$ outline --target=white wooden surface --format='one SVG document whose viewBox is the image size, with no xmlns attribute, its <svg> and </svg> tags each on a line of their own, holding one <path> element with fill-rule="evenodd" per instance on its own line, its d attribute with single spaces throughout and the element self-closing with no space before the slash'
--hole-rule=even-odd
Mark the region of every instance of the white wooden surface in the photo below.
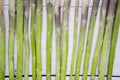
<svg viewBox="0 0 120 80">
<path fill-rule="evenodd" d="M 70 72 L 70 68 L 72 53 L 73 38 L 73 34 L 74 28 L 73 30 L 74 20 L 73 22 L 74 18 L 74 12 L 75 8 L 72 6 L 75 6 L 75 0 L 72 0 L 71 5 L 70 12 L 69 27 L 69 51 L 68 55 L 67 68 L 66 74 L 69 74 Z M 44 0 L 43 15 L 43 22 L 42 37 L 42 50 L 41 48 L 42 52 L 42 73 L 43 75 L 46 74 L 46 32 L 47 28 L 46 19 L 46 7 L 45 2 L 46 4 L 45 0 Z M 115 75 L 120 76 L 120 67 L 119 69 L 120 63 L 120 53 L 119 55 L 120 51 L 120 29 L 119 27 L 119 32 L 117 44 L 115 58 L 113 73 L 113 75 Z M 89 74 L 90 76 L 91 70 L 92 56 L 93 58 L 96 43 L 98 31 L 99 26 L 100 12 L 100 8 L 102 7 L 99 7 L 98 12 L 96 24 L 94 31 L 93 40 L 91 54 L 89 69 L 88 75 Z M 55 27 L 54 25 L 53 35 L 53 39 L 52 43 L 53 41 L 52 52 L 52 61 L 51 65 L 52 64 L 51 70 L 52 72 L 50 73 L 55 74 L 56 72 L 56 53 L 55 48 L 56 50 L 55 37 Z M 9 25 L 8 10 L 8 6 L 4 6 L 4 11 L 6 27 L 6 46 L 8 45 L 8 30 L 9 26 L 8 23 Z M 5 68 L 6 68 L 5 73 L 5 75 L 9 75 L 8 64 L 8 47 L 6 47 L 6 63 Z M 17 58 L 17 54 L 16 41 L 15 42 L 15 62 L 14 60 L 15 66 L 15 70 L 16 68 Z M 31 59 L 32 55 L 30 55 L 29 74 L 32 75 L 32 70 L 31 65 L 32 67 Z M 88 19 L 87 30 L 88 32 L 88 26 L 91 13 L 91 7 L 89 7 L 89 10 L 88 15 L 89 13 Z M 79 21 L 80 23 L 81 15 L 81 7 L 79 9 Z M 120 78 L 118 77 L 114 77 L 113 80 L 120 80 Z M 83 64 L 83 59 L 82 61 L 82 66 L 80 72 L 81 70 L 80 74 L 82 74 Z M 8 4 L 8 0 L 5 0 L 4 4 Z M 94 0 L 90 0 L 90 6 L 92 6 L 92 1 Z M 85 51 L 84 49 L 83 58 L 84 58 Z M 55 77 L 52 77 L 52 80 L 55 80 Z M 5 78 L 5 80 L 9 80 L 9 78 Z M 66 77 L 67 80 L 69 80 L 69 77 Z M 79 29 L 78 30 L 78 37 L 79 35 Z M 32 80 L 31 76 L 29 79 L 30 80 Z M 45 77 L 43 77 L 43 80 L 45 80 Z M 100 4 L 99 6 L 101 6 L 101 1 Z M 80 79 L 81 80 L 82 80 L 81 76 Z M 63 2 L 63 0 L 62 0 L 62 4 Z M 80 24 L 81 23 L 77 24 L 80 25 Z M 81 1 L 82 1 L 83 0 L 79 0 Z M 80 26 L 78 26 L 79 27 L 80 29 Z M 81 2 L 80 3 L 81 6 Z M 89 76 L 88 79 L 89 80 Z M 97 78 L 95 79 L 97 80 Z M 98 71 L 97 72 L 98 74 Z"/>
</svg>

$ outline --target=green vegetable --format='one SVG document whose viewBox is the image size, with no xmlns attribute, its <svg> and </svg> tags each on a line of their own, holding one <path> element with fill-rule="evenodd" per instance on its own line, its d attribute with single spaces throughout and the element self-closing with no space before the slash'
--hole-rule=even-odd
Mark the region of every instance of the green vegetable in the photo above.
<svg viewBox="0 0 120 80">
<path fill-rule="evenodd" d="M 75 59 L 77 51 L 76 49 L 77 45 L 76 43 L 77 41 L 77 28 L 78 20 L 78 16 L 79 4 L 79 0 L 76 0 L 75 10 L 74 23 L 74 33 L 73 46 L 72 59 L 71 63 L 70 76 L 70 80 L 72 80 L 73 76 L 72 78 L 74 71 Z"/>
<path fill-rule="evenodd" d="M 68 30 L 69 18 L 70 4 L 71 0 L 65 0 L 64 3 L 65 4 L 64 7 L 63 15 L 62 26 L 62 31 L 61 35 L 62 39 L 62 44 L 61 42 L 62 46 L 62 57 L 61 70 L 61 79 L 59 80 L 65 80 L 66 76 L 66 69 L 67 63 L 68 49 Z"/>
<path fill-rule="evenodd" d="M 17 44 L 17 69 L 16 80 L 22 80 L 22 75 L 23 67 L 22 69 L 23 65 L 23 1 L 21 0 L 17 0 L 16 3 L 17 8 L 16 6 L 17 13 L 16 16 L 17 17 L 16 20 L 16 30 Z"/>
<path fill-rule="evenodd" d="M 114 21 L 114 18 L 116 6 L 117 0 L 110 0 L 108 11 L 106 23 L 106 27 L 104 39 L 101 53 L 100 61 L 99 74 L 99 80 L 104 80 L 104 77 L 106 69 L 106 59 L 108 54 L 109 56 L 108 52 L 111 39 L 112 30 Z"/>
<path fill-rule="evenodd" d="M 115 17 L 113 28 L 112 39 L 111 44 L 109 57 L 108 70 L 108 79 L 106 80 L 111 80 L 112 78 L 113 66 L 115 55 L 115 51 L 117 40 L 118 33 L 120 21 L 120 0 L 118 0 L 117 5 L 117 7 Z"/>
<path fill-rule="evenodd" d="M 60 22 L 61 18 L 61 14 L 60 16 L 61 8 L 60 6 L 61 0 L 56 0 L 55 5 L 55 24 L 56 28 L 55 26 L 56 32 L 56 80 L 60 80 L 60 74 L 61 60 L 61 20 Z"/>
<path fill-rule="evenodd" d="M 41 78 L 42 73 L 42 69 L 41 62 L 42 64 L 41 59 L 41 43 L 42 29 L 42 9 L 43 7 L 42 6 L 43 0 L 37 0 L 36 9 L 36 58 L 37 66 L 36 64 L 37 70 L 36 68 L 37 72 L 36 70 L 37 74 L 37 80 L 42 80 L 42 76 Z"/>
<path fill-rule="evenodd" d="M 8 57 L 9 71 L 9 78 L 10 80 L 14 80 L 14 42 L 15 36 L 14 38 L 15 34 L 14 36 L 15 28 L 15 0 L 9 0 L 9 32 L 8 45 Z"/>
<path fill-rule="evenodd" d="M 28 72 L 29 68 L 29 64 L 30 52 L 30 44 L 28 32 L 28 26 L 29 16 L 29 12 L 30 2 L 31 1 L 27 0 L 26 1 L 24 5 L 24 41 L 25 55 L 24 54 L 25 58 L 24 61 L 25 59 L 24 64 L 24 80 L 28 80 L 28 76 L 29 70 Z"/>
<path fill-rule="evenodd" d="M 79 79 L 79 75 L 81 66 L 82 56 L 84 45 L 85 37 L 86 27 L 87 23 L 88 11 L 88 7 L 89 3 L 87 2 L 90 0 L 84 0 L 82 3 L 82 13 L 81 24 L 79 37 L 78 50 L 77 58 L 76 63 L 75 77 L 75 80 L 78 80 Z"/>
<path fill-rule="evenodd" d="M 90 55 L 91 51 L 92 41 L 94 29 L 95 24 L 96 20 L 97 13 L 99 4 L 99 0 L 94 0 L 93 3 L 92 15 L 91 15 L 89 28 L 88 31 L 87 42 L 86 49 L 84 62 L 83 71 L 83 80 L 87 80 L 88 71 L 89 65 Z"/>
<path fill-rule="evenodd" d="M 92 74 L 91 79 L 91 80 L 95 80 L 96 69 L 97 67 L 98 61 L 99 59 L 102 46 L 104 34 L 105 28 L 106 12 L 107 12 L 108 0 L 103 0 L 102 5 L 102 10 L 100 14 L 101 14 L 100 24 L 98 36 L 97 41 L 97 43 L 94 55 L 92 65 L 92 69 L 91 76 Z"/>
<path fill-rule="evenodd" d="M 46 66 L 47 64 L 46 69 L 47 73 L 46 71 L 47 76 L 46 74 L 46 80 L 51 80 L 51 59 L 52 55 L 51 57 L 52 49 L 52 41 L 53 27 L 53 4 L 51 0 L 47 0 L 47 46 L 46 44 L 47 48 L 46 51 L 47 49 L 46 54 Z"/>
<path fill-rule="evenodd" d="M 32 0 L 31 3 L 31 28 L 30 32 L 31 40 L 31 44 L 32 48 L 31 46 L 32 50 L 32 79 L 35 80 L 36 80 L 36 47 L 35 42 L 36 44 L 35 35 L 35 26 L 36 26 L 35 22 L 36 18 L 35 19 L 36 15 L 36 0 Z"/>
<path fill-rule="evenodd" d="M 3 80 L 4 80 L 4 76 L 5 66 L 4 68 L 5 62 L 5 27 L 3 13 L 3 8 L 2 10 L 3 6 L 2 8 L 3 5 L 3 1 L 5 0 L 0 0 L 0 45 L 2 45 L 0 48 L 0 63 L 1 61 L 0 66 L 0 79 Z"/>
</svg>

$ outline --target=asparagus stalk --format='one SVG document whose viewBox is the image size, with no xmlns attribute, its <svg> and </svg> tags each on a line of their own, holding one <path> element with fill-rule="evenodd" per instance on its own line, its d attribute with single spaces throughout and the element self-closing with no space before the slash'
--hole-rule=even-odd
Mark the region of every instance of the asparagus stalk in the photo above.
<svg viewBox="0 0 120 80">
<path fill-rule="evenodd" d="M 112 39 L 112 43 L 111 44 L 109 57 L 108 70 L 108 79 L 106 80 L 111 80 L 112 76 L 113 69 L 113 65 L 115 56 L 115 51 L 117 40 L 118 33 L 120 21 L 120 0 L 118 0 L 117 4 L 117 8 L 116 12 L 115 19 L 113 27 Z"/>
<path fill-rule="evenodd" d="M 105 26 L 106 14 L 107 10 L 108 0 L 103 0 L 102 5 L 102 10 L 100 14 L 101 14 L 100 24 L 98 36 L 97 41 L 97 43 L 94 55 L 92 63 L 92 69 L 91 76 L 92 74 L 91 79 L 91 80 L 95 80 L 96 69 L 97 67 L 98 62 L 100 55 L 102 45 L 103 41 L 104 34 L 105 28 Z"/>
<path fill-rule="evenodd" d="M 70 80 L 72 80 L 72 77 L 74 73 L 73 74 L 74 71 L 75 59 L 77 51 L 76 49 L 77 35 L 77 28 L 78 20 L 78 16 L 79 4 L 79 0 L 76 0 L 75 10 L 74 21 L 74 33 L 73 46 L 72 59 L 71 63 L 70 76 Z"/>
<path fill-rule="evenodd" d="M 60 0 L 56 0 L 55 3 L 55 24 L 56 28 L 55 26 L 56 32 L 56 80 L 60 80 L 60 70 L 61 62 L 60 64 L 61 58 L 61 20 L 60 22 L 61 18 L 60 16 L 61 10 L 60 3 L 62 2 Z"/>
<path fill-rule="evenodd" d="M 71 0 L 65 0 L 64 3 L 65 4 L 64 7 L 63 15 L 62 26 L 62 35 L 61 33 L 62 39 L 62 58 L 61 71 L 61 79 L 59 80 L 65 80 L 66 76 L 66 68 L 67 64 L 66 66 L 67 62 L 68 50 L 68 30 L 69 18 L 70 4 Z"/>
<path fill-rule="evenodd" d="M 37 0 L 37 4 L 35 5 L 37 5 L 36 10 L 36 58 L 37 66 L 36 64 L 37 70 L 36 68 L 37 72 L 37 80 L 42 80 L 41 73 L 42 75 L 42 71 L 41 60 L 41 43 L 42 29 L 42 4 L 43 0 Z"/>
<path fill-rule="evenodd" d="M 35 80 L 36 80 L 36 51 L 35 38 L 35 22 L 36 8 L 36 0 L 32 0 L 31 3 L 31 8 L 32 6 L 31 11 L 31 28 L 30 26 L 31 30 L 30 31 L 31 41 L 32 55 L 32 79 Z"/>
<path fill-rule="evenodd" d="M 15 37 L 14 39 L 15 34 L 14 36 L 15 28 L 15 0 L 9 0 L 9 22 L 10 20 L 9 25 L 9 40 L 8 38 L 9 42 L 8 40 L 8 47 L 9 45 L 8 50 L 8 57 L 9 61 L 8 59 L 9 63 L 9 78 L 10 80 L 14 80 L 14 41 Z"/>
<path fill-rule="evenodd" d="M 1 52 L 0 56 L 0 60 L 1 64 L 0 65 L 0 79 L 3 80 L 4 80 L 4 76 L 5 66 L 4 68 L 5 62 L 5 27 L 3 13 L 3 8 L 2 10 L 3 6 L 2 8 L 3 5 L 3 1 L 5 0 L 0 0 L 0 45 L 2 45 L 0 48 L 0 54 Z"/>
<path fill-rule="evenodd" d="M 17 9 L 16 7 L 17 13 L 16 18 L 17 16 L 16 23 L 16 30 L 17 44 L 17 73 L 16 80 L 22 80 L 22 73 L 23 59 L 23 1 L 22 0 L 18 0 L 16 1 Z"/>
<path fill-rule="evenodd" d="M 25 59 L 24 64 L 24 80 L 28 80 L 28 75 L 29 71 L 28 73 L 29 66 L 29 62 L 30 52 L 30 46 L 28 32 L 28 27 L 29 13 L 30 2 L 31 1 L 27 0 L 26 1 L 24 5 L 24 43 L 25 53 L 25 57 L 24 61 Z"/>
<path fill-rule="evenodd" d="M 87 2 L 90 0 L 83 0 L 82 3 L 82 14 L 81 25 L 80 29 L 79 40 L 78 51 L 76 63 L 75 77 L 75 80 L 78 80 L 79 78 L 80 68 L 81 66 L 82 56 L 84 45 L 85 37 L 86 27 L 87 23 L 88 11 L 88 7 L 89 3 Z"/>
<path fill-rule="evenodd" d="M 91 17 L 90 22 L 90 23 L 88 31 L 87 41 L 86 50 L 84 62 L 84 66 L 83 69 L 84 67 L 83 72 L 83 80 L 87 80 L 88 69 L 89 67 L 88 68 L 89 64 L 90 55 L 91 51 L 92 41 L 94 29 L 96 18 L 97 13 L 99 4 L 99 0 L 93 0 L 93 8 Z"/>
<path fill-rule="evenodd" d="M 51 80 L 51 59 L 52 55 L 51 57 L 52 49 L 52 41 L 53 27 L 53 5 L 52 0 L 47 0 L 47 46 L 46 44 L 47 48 L 47 49 L 46 53 L 47 51 L 46 56 L 46 63 L 47 67 L 46 65 L 46 71 L 47 75 L 46 76 L 46 80 Z"/>
<path fill-rule="evenodd" d="M 104 80 L 104 76 L 106 69 L 106 60 L 108 53 L 110 43 L 112 30 L 114 19 L 114 14 L 116 7 L 117 0 L 110 0 L 108 12 L 107 17 L 106 23 L 106 27 L 104 39 L 102 48 L 100 61 L 99 74 L 99 80 Z"/>
</svg>

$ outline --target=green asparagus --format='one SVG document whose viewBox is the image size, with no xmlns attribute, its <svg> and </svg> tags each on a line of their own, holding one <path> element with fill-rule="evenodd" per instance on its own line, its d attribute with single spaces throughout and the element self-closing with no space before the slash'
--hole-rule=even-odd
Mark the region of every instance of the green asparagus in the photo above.
<svg viewBox="0 0 120 80">
<path fill-rule="evenodd" d="M 108 11 L 107 16 L 106 22 L 106 26 L 104 38 L 103 43 L 101 54 L 100 61 L 99 74 L 99 80 L 104 80 L 105 78 L 104 77 L 106 69 L 106 62 L 107 58 L 106 60 L 107 56 L 108 54 L 109 56 L 108 52 L 110 44 L 111 37 L 113 24 L 114 22 L 114 18 L 116 6 L 117 0 L 110 0 Z"/>
<path fill-rule="evenodd" d="M 10 80 L 14 80 L 14 42 L 15 36 L 14 38 L 15 34 L 14 36 L 15 28 L 15 0 L 9 0 L 9 37 L 8 41 L 9 39 L 8 44 L 8 57 L 9 61 L 8 59 L 9 67 L 9 78 Z"/>
<path fill-rule="evenodd" d="M 16 17 L 17 17 L 16 22 L 16 30 L 17 44 L 17 69 L 16 80 L 22 80 L 22 75 L 23 67 L 22 69 L 23 65 L 23 1 L 21 0 L 17 0 L 16 3 L 17 7 L 16 8 L 17 12 Z"/>
<path fill-rule="evenodd" d="M 36 12 L 36 0 L 32 0 L 31 3 L 31 25 L 30 29 L 31 27 L 30 31 L 31 43 L 32 48 L 31 46 L 32 50 L 32 79 L 35 80 L 36 80 L 36 47 L 35 42 L 36 44 L 35 35 L 35 26 L 36 26 L 35 22 L 36 18 L 35 20 Z"/>
<path fill-rule="evenodd" d="M 116 13 L 115 16 L 115 18 L 113 28 L 112 39 L 112 43 L 111 44 L 109 57 L 108 70 L 108 79 L 106 80 L 111 80 L 112 78 L 113 66 L 115 55 L 115 51 L 117 40 L 118 33 L 120 21 L 120 0 L 118 0 Z"/>
<path fill-rule="evenodd" d="M 55 3 L 55 24 L 56 28 L 55 26 L 56 32 L 56 80 L 60 80 L 60 70 L 61 62 L 60 64 L 61 58 L 61 20 L 60 22 L 61 18 L 60 14 L 61 10 L 61 5 L 60 7 L 61 0 L 56 0 Z"/>
<path fill-rule="evenodd" d="M 70 4 L 71 0 L 65 0 L 64 3 L 65 4 L 64 7 L 63 15 L 62 26 L 62 35 L 61 33 L 62 40 L 61 45 L 62 43 L 62 57 L 61 70 L 61 76 L 60 80 L 65 80 L 66 76 L 66 71 L 67 63 L 68 49 L 68 30 L 69 18 Z"/>
<path fill-rule="evenodd" d="M 25 53 L 24 57 L 25 55 L 24 64 L 24 80 L 28 80 L 28 76 L 29 70 L 28 72 L 29 68 L 29 64 L 30 52 L 30 46 L 28 32 L 28 27 L 29 13 L 30 2 L 31 1 L 27 0 L 26 1 L 24 5 L 24 44 L 25 52 L 23 53 Z"/>
<path fill-rule="evenodd" d="M 83 71 L 83 80 L 87 80 L 88 71 L 89 65 L 90 54 L 91 52 L 92 41 L 94 29 L 95 24 L 96 20 L 97 13 L 99 4 L 99 0 L 93 0 L 93 4 L 92 15 L 91 15 L 89 29 L 88 28 L 87 42 L 86 49 L 84 62 Z"/>
<path fill-rule="evenodd" d="M 3 1 L 5 0 L 0 0 L 0 46 L 1 44 L 0 50 L 0 54 L 1 52 L 0 57 L 0 63 L 1 61 L 0 68 L 0 79 L 3 80 L 4 80 L 4 75 L 5 71 L 4 73 L 5 69 L 5 65 L 4 67 L 5 63 L 5 26 L 4 22 L 3 9 L 2 5 L 3 7 Z"/>
<path fill-rule="evenodd" d="M 75 10 L 74 21 L 74 33 L 73 46 L 72 59 L 71 63 L 70 76 L 70 80 L 72 80 L 73 76 L 72 78 L 73 75 L 75 62 L 76 53 L 77 53 L 76 47 L 77 45 L 76 46 L 77 38 L 77 28 L 78 20 L 78 16 L 79 4 L 79 0 L 76 0 Z"/>
<path fill-rule="evenodd" d="M 100 55 L 102 45 L 103 41 L 104 34 L 105 28 L 105 26 L 106 14 L 107 10 L 108 0 L 103 0 L 102 5 L 102 10 L 100 14 L 101 15 L 100 22 L 99 33 L 98 34 L 97 43 L 94 55 L 92 65 L 92 69 L 91 74 L 92 76 L 91 75 L 91 80 L 95 80 L 96 69 L 97 67 L 98 62 Z"/>
<path fill-rule="evenodd" d="M 79 79 L 79 75 L 81 66 L 82 56 L 84 46 L 85 38 L 86 27 L 87 23 L 88 11 L 88 7 L 89 3 L 87 2 L 90 0 L 83 0 L 82 5 L 82 15 L 81 24 L 79 37 L 79 41 L 78 45 L 79 43 L 78 47 L 78 51 L 76 63 L 76 67 L 75 76 L 75 80 L 78 80 Z"/>
<path fill-rule="evenodd" d="M 37 66 L 36 64 L 37 70 L 36 68 L 37 72 L 36 70 L 37 74 L 37 80 L 42 80 L 42 76 L 41 78 L 42 72 L 41 59 L 41 43 L 42 29 L 42 9 L 43 7 L 42 6 L 43 0 L 37 0 L 36 13 L 36 58 Z"/>
<path fill-rule="evenodd" d="M 47 44 L 46 47 L 47 47 L 46 51 L 47 49 L 46 54 L 46 66 L 47 64 L 46 68 L 46 72 L 47 76 L 46 74 L 46 80 L 51 80 L 51 59 L 52 55 L 51 57 L 52 53 L 51 55 L 52 51 L 52 41 L 53 27 L 53 5 L 52 0 L 47 0 Z"/>
</svg>

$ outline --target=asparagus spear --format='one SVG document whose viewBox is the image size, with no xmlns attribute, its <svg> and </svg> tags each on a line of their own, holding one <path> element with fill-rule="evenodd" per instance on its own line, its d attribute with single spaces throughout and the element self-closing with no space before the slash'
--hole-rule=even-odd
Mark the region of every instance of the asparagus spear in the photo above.
<svg viewBox="0 0 120 80">
<path fill-rule="evenodd" d="M 51 57 L 52 49 L 52 41 L 53 27 L 53 5 L 52 0 L 47 0 L 47 46 L 46 44 L 47 48 L 47 49 L 46 53 L 47 51 L 46 56 L 46 66 L 47 64 L 46 69 L 47 72 L 45 73 L 47 73 L 46 78 L 46 80 L 51 80 L 51 59 L 52 55 Z"/>
<path fill-rule="evenodd" d="M 81 24 L 80 31 L 79 40 L 78 51 L 76 63 L 76 67 L 75 76 L 75 80 L 78 80 L 79 78 L 80 68 L 81 66 L 82 56 L 84 45 L 85 37 L 86 27 L 87 23 L 88 11 L 88 4 L 89 6 L 88 1 L 90 0 L 83 0 L 82 3 L 82 15 Z"/>
<path fill-rule="evenodd" d="M 66 66 L 67 62 L 68 50 L 68 28 L 69 20 L 69 16 L 70 4 L 71 0 L 65 0 L 64 3 L 65 4 L 64 7 L 63 15 L 62 26 L 62 35 L 61 33 L 62 39 L 62 59 L 61 72 L 61 79 L 59 80 L 65 80 L 66 76 L 66 68 L 67 64 Z"/>
<path fill-rule="evenodd" d="M 9 0 L 9 37 L 8 41 L 9 39 L 8 47 L 9 45 L 8 52 L 8 57 L 9 61 L 8 59 L 9 63 L 9 78 L 10 80 L 14 80 L 14 41 L 15 37 L 14 39 L 15 34 L 14 36 L 15 28 L 15 0 Z"/>
<path fill-rule="evenodd" d="M 77 35 L 77 28 L 78 20 L 78 16 L 79 4 L 79 0 L 76 0 L 75 10 L 74 21 L 74 33 L 73 46 L 72 59 L 71 63 L 70 76 L 70 80 L 72 80 L 73 73 L 74 71 L 75 59 L 77 51 L 76 49 Z"/>
<path fill-rule="evenodd" d="M 16 18 L 17 16 L 16 23 L 16 30 L 17 44 L 17 73 L 16 80 L 22 80 L 22 73 L 23 59 L 23 1 L 22 0 L 18 0 L 16 1 L 17 9 L 16 7 L 17 13 Z"/>
<path fill-rule="evenodd" d="M 1 44 L 0 51 L 1 54 L 0 55 L 0 60 L 1 64 L 0 65 L 0 79 L 3 80 L 4 80 L 4 76 L 5 66 L 4 68 L 5 62 L 5 27 L 3 13 L 3 8 L 2 10 L 3 6 L 2 8 L 3 4 L 3 0 L 0 0 L 0 46 Z"/>
<path fill-rule="evenodd" d="M 99 4 L 99 0 L 93 0 L 93 8 L 91 17 L 90 22 L 89 28 L 88 31 L 87 41 L 86 50 L 84 62 L 84 66 L 83 69 L 84 67 L 83 72 L 83 80 L 87 80 L 88 68 L 89 64 L 89 60 L 91 51 L 92 41 L 94 29 L 96 18 L 97 13 Z"/>
<path fill-rule="evenodd" d="M 36 58 L 37 66 L 36 64 L 37 70 L 36 68 L 37 72 L 37 80 L 42 80 L 41 73 L 42 75 L 41 71 L 42 73 L 41 59 L 41 43 L 42 29 L 42 4 L 43 0 L 37 0 L 37 4 L 35 5 L 37 5 L 36 10 Z"/>
<path fill-rule="evenodd" d="M 113 68 L 114 59 L 115 55 L 115 51 L 117 40 L 118 33 L 120 21 L 120 0 L 118 0 L 117 4 L 117 8 L 114 22 L 113 29 L 112 37 L 112 41 L 110 49 L 109 59 L 108 68 L 108 79 L 106 80 L 111 80 L 112 76 Z"/>
<path fill-rule="evenodd" d="M 108 0 L 103 0 L 102 5 L 102 10 L 100 14 L 101 14 L 100 24 L 98 36 L 97 41 L 97 43 L 94 55 L 92 65 L 92 69 L 91 76 L 92 74 L 91 79 L 91 80 L 95 80 L 95 78 L 96 70 L 99 58 L 100 54 L 103 41 L 104 34 L 105 28 L 105 26 L 106 14 L 107 10 Z"/>
<path fill-rule="evenodd" d="M 114 14 L 116 6 L 117 0 L 110 0 L 108 12 L 107 17 L 106 23 L 106 27 L 104 39 L 102 48 L 100 61 L 99 74 L 99 80 L 104 80 L 104 76 L 106 68 L 106 60 L 108 53 L 110 42 L 112 30 L 114 19 Z"/>
<path fill-rule="evenodd" d="M 30 50 L 30 46 L 28 32 L 28 26 L 29 12 L 30 2 L 31 1 L 27 0 L 26 1 L 24 5 L 24 41 L 25 55 L 24 68 L 24 80 L 28 80 L 28 74 L 29 64 Z"/>
<path fill-rule="evenodd" d="M 35 38 L 35 21 L 36 7 L 36 0 L 32 0 L 31 3 L 31 26 L 30 29 L 31 27 L 30 33 L 31 37 L 31 41 L 32 55 L 32 79 L 35 80 L 36 80 L 36 51 Z"/>
<path fill-rule="evenodd" d="M 61 18 L 60 16 L 61 10 L 60 3 L 62 2 L 60 0 L 56 0 L 55 3 L 55 24 L 56 28 L 55 26 L 56 32 L 56 80 L 60 80 L 60 68 L 61 62 L 60 64 L 61 58 L 60 60 L 61 56 L 61 20 L 60 22 Z"/>
</svg>

